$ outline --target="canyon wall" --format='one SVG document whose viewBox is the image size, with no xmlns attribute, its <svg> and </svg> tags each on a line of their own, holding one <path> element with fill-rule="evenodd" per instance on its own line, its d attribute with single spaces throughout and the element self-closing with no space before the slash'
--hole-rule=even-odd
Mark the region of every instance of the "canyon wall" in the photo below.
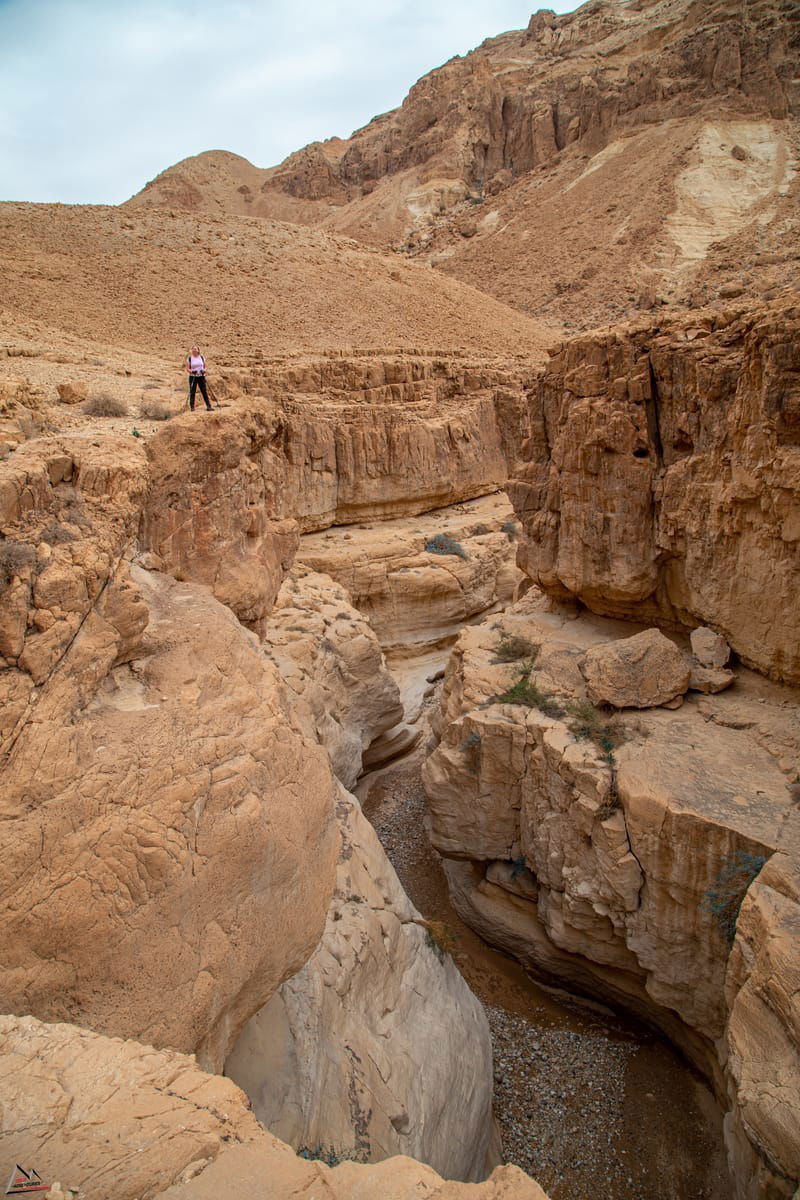
<svg viewBox="0 0 800 1200">
<path fill-rule="evenodd" d="M 655 325 L 650 322 L 564 342 L 530 392 L 530 431 L 521 453 L 522 463 L 507 489 L 523 528 L 518 564 L 546 593 L 561 599 L 573 597 L 597 613 L 677 627 L 709 624 L 725 636 L 742 661 L 781 680 L 800 682 L 800 358 L 797 335 L 800 310 L 795 306 L 715 314 L 700 312 Z"/>
</svg>

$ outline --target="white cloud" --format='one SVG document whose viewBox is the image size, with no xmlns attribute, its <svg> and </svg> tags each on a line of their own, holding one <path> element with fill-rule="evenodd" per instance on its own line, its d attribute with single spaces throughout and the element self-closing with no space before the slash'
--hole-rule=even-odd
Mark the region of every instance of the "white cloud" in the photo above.
<svg viewBox="0 0 800 1200">
<path fill-rule="evenodd" d="M 486 37 L 526 25 L 532 8 L 528 0 L 345 0 L 335 5 L 326 0 L 144 0 L 0 0 L 0 199 L 101 203 L 119 203 L 172 162 L 207 149 L 225 148 L 244 155 L 260 166 L 273 165 L 306 142 L 336 135 L 345 137 L 377 114 L 398 105 L 417 78 L 455 54 L 464 53 Z M 575 3 L 555 4 L 556 9 L 567 12 Z"/>
</svg>

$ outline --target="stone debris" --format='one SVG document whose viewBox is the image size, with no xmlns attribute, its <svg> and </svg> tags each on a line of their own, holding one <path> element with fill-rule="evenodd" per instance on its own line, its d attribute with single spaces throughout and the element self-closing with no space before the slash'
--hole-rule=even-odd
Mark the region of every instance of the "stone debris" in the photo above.
<svg viewBox="0 0 800 1200">
<path fill-rule="evenodd" d="M 692 653 L 699 664 L 703 667 L 713 669 L 720 669 L 725 667 L 729 660 L 732 649 L 724 638 L 709 628 L 701 626 L 691 632 L 690 638 Z"/>
</svg>

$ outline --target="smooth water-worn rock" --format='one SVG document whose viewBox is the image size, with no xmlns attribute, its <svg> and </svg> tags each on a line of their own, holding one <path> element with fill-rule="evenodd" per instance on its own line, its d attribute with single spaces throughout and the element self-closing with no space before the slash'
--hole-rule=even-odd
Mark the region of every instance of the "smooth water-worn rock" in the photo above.
<svg viewBox="0 0 800 1200">
<path fill-rule="evenodd" d="M 404 1153 L 425 1162 L 450 1179 L 483 1179 L 491 1132 L 492 1061 L 488 1026 L 483 1010 L 431 930 L 407 898 L 373 830 L 354 799 L 342 790 L 336 806 L 343 841 L 336 888 L 322 941 L 311 959 L 247 1024 L 226 1063 L 225 1072 L 248 1093 L 261 1124 L 296 1148 L 317 1149 L 336 1158 L 369 1162 Z"/>
<path fill-rule="evenodd" d="M 298 1158 L 290 1148 L 259 1126 L 243 1093 L 229 1080 L 202 1072 L 191 1056 L 97 1034 L 68 1024 L 44 1024 L 32 1018 L 0 1018 L 0 1070 L 7 1082 L 0 1100 L 0 1144 L 7 1159 L 35 1166 L 45 1183 L 56 1180 L 83 1193 L 102 1182 L 102 1191 L 118 1200 L 139 1200 L 143 1196 L 173 1200 L 248 1200 L 255 1195 L 273 1199 L 317 1195 L 328 1200 L 371 1200 L 378 1195 L 400 1200 L 547 1200 L 540 1188 L 515 1167 L 498 1167 L 487 1182 L 474 1186 L 446 1182 L 431 1168 L 402 1156 L 373 1167 L 346 1162 L 332 1169 L 323 1162 Z"/>
</svg>

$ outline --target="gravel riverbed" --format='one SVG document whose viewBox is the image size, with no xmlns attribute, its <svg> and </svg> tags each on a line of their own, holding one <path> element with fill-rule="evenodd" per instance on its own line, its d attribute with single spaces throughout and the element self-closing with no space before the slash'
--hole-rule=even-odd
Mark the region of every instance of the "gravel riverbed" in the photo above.
<svg viewBox="0 0 800 1200">
<path fill-rule="evenodd" d="M 451 954 L 485 1008 L 492 1035 L 494 1058 L 494 1109 L 503 1139 L 504 1161 L 518 1165 L 536 1179 L 553 1200 L 689 1200 L 729 1200 L 730 1190 L 722 1148 L 721 1117 L 706 1087 L 670 1047 L 653 1034 L 601 1008 L 543 988 L 514 961 L 490 947 L 462 922 L 452 907 L 440 862 L 425 833 L 426 800 L 420 777 L 421 755 L 417 754 L 361 782 L 358 796 L 410 898 L 425 917 L 444 924 Z"/>
</svg>

